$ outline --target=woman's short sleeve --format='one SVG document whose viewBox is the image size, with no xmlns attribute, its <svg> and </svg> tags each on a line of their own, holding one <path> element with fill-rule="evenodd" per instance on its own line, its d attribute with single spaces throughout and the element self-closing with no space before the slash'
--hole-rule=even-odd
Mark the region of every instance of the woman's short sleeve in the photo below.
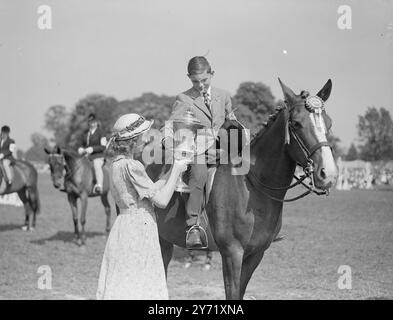
<svg viewBox="0 0 393 320">
<path fill-rule="evenodd" d="M 129 160 L 125 168 L 130 180 L 138 194 L 140 199 L 153 197 L 157 191 L 154 183 L 147 174 L 142 163 L 136 160 Z"/>
</svg>

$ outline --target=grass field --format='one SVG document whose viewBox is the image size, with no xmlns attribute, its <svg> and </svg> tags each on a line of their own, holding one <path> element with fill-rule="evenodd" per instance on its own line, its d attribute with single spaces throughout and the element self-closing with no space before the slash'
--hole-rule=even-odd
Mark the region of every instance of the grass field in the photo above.
<svg viewBox="0 0 393 320">
<path fill-rule="evenodd" d="M 250 282 L 246 294 L 247 298 L 268 299 L 393 299 L 393 191 L 358 191 L 335 191 L 328 197 L 311 196 L 285 206 L 282 231 L 286 239 L 272 244 Z M 104 235 L 105 216 L 98 198 L 89 201 L 87 219 L 87 248 L 81 249 L 73 243 L 73 225 L 70 211 L 65 195 L 52 187 L 48 174 L 41 174 L 39 184 L 43 212 L 38 218 L 36 232 L 26 234 L 20 228 L 24 220 L 23 208 L 0 205 L 0 299 L 94 299 L 100 265 L 106 239 Z M 168 278 L 170 299 L 224 299 L 220 257 L 218 253 L 213 254 L 213 268 L 206 272 L 202 267 L 203 257 L 188 269 L 184 269 L 185 250 L 176 247 L 175 258 L 170 264 Z M 49 265 L 52 272 L 52 290 L 38 290 L 39 266 Z M 352 289 L 338 289 L 339 275 L 338 270 L 341 265 L 349 265 L 352 272 Z M 113 209 L 112 223 L 116 216 Z"/>
</svg>

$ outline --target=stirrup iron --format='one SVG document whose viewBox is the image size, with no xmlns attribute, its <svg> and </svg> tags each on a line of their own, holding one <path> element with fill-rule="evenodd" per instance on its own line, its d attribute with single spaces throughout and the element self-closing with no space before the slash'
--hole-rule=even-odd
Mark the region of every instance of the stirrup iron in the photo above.
<svg viewBox="0 0 393 320">
<path fill-rule="evenodd" d="M 201 237 L 200 235 L 202 246 L 198 248 L 194 249 L 192 248 L 189 250 L 201 250 L 208 249 L 208 237 L 206 232 L 204 228 L 198 224 L 195 224 L 188 229 L 186 233 L 186 244 L 189 237 L 189 235 L 190 231 L 194 229 L 198 229 L 200 232 Z M 206 245 L 203 245 L 203 236 L 206 240 Z"/>
</svg>

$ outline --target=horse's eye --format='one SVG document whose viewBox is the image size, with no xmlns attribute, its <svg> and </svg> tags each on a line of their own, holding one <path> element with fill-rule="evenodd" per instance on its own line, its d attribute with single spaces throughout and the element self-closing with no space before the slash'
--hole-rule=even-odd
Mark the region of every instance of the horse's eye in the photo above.
<svg viewBox="0 0 393 320">
<path fill-rule="evenodd" d="M 302 128 L 302 124 L 298 121 L 292 121 L 291 124 L 294 129 L 300 129 Z"/>
</svg>

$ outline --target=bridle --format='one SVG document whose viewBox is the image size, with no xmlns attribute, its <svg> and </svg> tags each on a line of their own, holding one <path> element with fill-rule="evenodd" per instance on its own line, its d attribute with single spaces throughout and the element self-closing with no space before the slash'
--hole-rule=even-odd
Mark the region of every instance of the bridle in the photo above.
<svg viewBox="0 0 393 320">
<path fill-rule="evenodd" d="M 55 154 L 51 153 L 50 155 L 49 153 L 49 159 L 52 158 L 59 159 L 60 157 L 61 161 L 61 165 L 65 167 L 66 165 L 64 157 L 62 154 Z M 59 164 L 58 161 L 57 163 Z"/>
<path fill-rule="evenodd" d="M 312 193 L 319 195 L 329 195 L 329 189 L 325 190 L 321 190 L 315 186 L 315 183 L 313 175 L 314 171 L 314 163 L 311 157 L 316 151 L 325 146 L 332 148 L 332 144 L 327 141 L 318 142 L 309 148 L 306 145 L 297 133 L 292 122 L 288 118 L 286 121 L 286 141 L 285 143 L 289 145 L 291 137 L 292 137 L 301 151 L 304 158 L 303 162 L 296 161 L 303 169 L 304 175 L 298 177 L 294 174 L 293 178 L 297 181 L 285 187 L 273 187 L 265 184 L 261 180 L 253 171 L 251 168 L 245 178 L 259 191 L 263 193 L 271 199 L 280 202 L 292 202 L 302 198 Z M 280 199 L 269 194 L 265 189 L 276 191 L 286 191 L 295 187 L 301 184 L 308 190 L 298 196 L 287 199 Z M 304 105 L 309 112 L 321 114 L 324 109 L 323 101 L 318 97 L 311 97 L 306 99 Z M 307 184 L 303 181 L 308 177 L 310 180 L 310 184 Z"/>
<path fill-rule="evenodd" d="M 54 158 L 61 159 L 61 164 L 65 170 L 66 172 L 64 176 L 62 174 L 62 176 L 65 180 L 67 177 L 71 177 L 74 172 L 79 168 L 77 167 L 72 168 L 74 169 L 69 168 L 69 167 L 66 162 L 63 154 L 50 154 L 49 157 L 50 159 L 51 157 Z M 59 162 L 58 164 L 60 164 Z"/>
<path fill-rule="evenodd" d="M 64 154 L 49 154 L 50 159 L 51 157 L 59 159 L 60 158 L 61 159 L 61 163 L 57 162 L 57 164 L 62 166 L 62 167 L 65 172 L 63 171 L 61 177 L 65 186 L 66 181 L 69 187 L 70 187 L 72 191 L 79 195 L 80 191 L 73 178 L 72 179 L 73 174 L 81 167 L 78 165 L 76 165 L 72 168 L 70 168 L 65 159 Z M 79 162 L 82 159 L 88 156 L 84 155 L 84 156 L 76 160 Z M 69 193 L 68 189 L 66 192 Z"/>
</svg>

